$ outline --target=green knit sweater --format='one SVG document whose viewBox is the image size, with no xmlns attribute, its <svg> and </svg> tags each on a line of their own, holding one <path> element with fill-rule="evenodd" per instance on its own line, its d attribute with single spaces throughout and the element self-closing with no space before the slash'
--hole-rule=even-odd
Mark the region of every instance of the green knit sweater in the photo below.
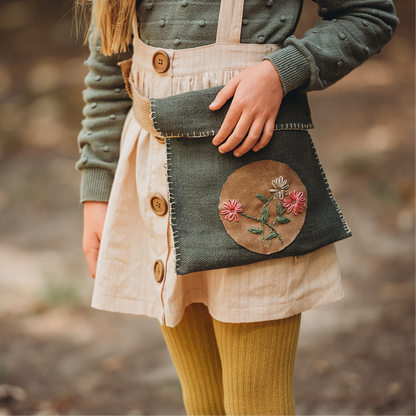
<svg viewBox="0 0 416 416">
<path fill-rule="evenodd" d="M 314 28 L 306 32 L 302 39 L 297 39 L 293 35 L 301 13 L 302 0 L 245 0 L 242 26 L 241 43 L 283 43 L 282 49 L 267 56 L 279 73 L 285 94 L 296 89 L 306 92 L 323 89 L 335 83 L 380 50 L 392 37 L 398 24 L 392 0 L 317 0 L 320 19 Z M 90 35 L 90 56 L 85 63 L 90 70 L 85 80 L 87 88 L 84 92 L 85 101 L 83 127 L 78 138 L 81 156 L 76 168 L 82 172 L 81 201 L 108 201 L 119 155 L 120 138 L 125 118 L 131 106 L 131 101 L 126 91 L 118 62 L 131 58 L 131 52 L 107 57 L 100 53 L 100 38 L 95 43 Z M 215 43 L 220 0 L 139 0 L 138 12 L 141 39 L 151 46 L 170 49 L 191 48 Z"/>
</svg>

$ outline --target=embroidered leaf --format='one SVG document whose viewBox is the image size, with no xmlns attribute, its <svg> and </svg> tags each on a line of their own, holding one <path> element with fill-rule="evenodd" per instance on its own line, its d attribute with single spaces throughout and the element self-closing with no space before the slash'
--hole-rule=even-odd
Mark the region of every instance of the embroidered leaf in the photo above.
<svg viewBox="0 0 416 416">
<path fill-rule="evenodd" d="M 285 224 L 291 221 L 290 219 L 286 217 L 279 216 L 278 215 L 277 220 L 280 224 Z"/>
<path fill-rule="evenodd" d="M 276 207 L 277 212 L 277 216 L 274 221 L 272 225 L 268 223 L 269 218 L 270 214 L 267 206 L 274 197 L 272 195 L 268 200 L 264 195 L 256 193 L 256 197 L 264 204 L 261 211 L 260 218 L 257 218 L 242 212 L 241 211 L 241 215 L 247 218 L 257 221 L 261 223 L 261 228 L 249 228 L 248 231 L 252 233 L 261 235 L 262 243 L 264 247 L 265 240 L 269 241 L 269 245 L 272 246 L 272 239 L 278 237 L 281 243 L 283 244 L 283 241 L 278 231 L 274 227 L 277 221 L 278 223 L 283 224 L 290 222 L 290 219 L 282 216 L 286 209 L 282 207 L 282 205 L 279 201 Z M 270 227 L 270 234 L 265 237 L 265 226 Z"/>
<path fill-rule="evenodd" d="M 271 239 L 276 237 L 279 235 L 275 232 L 273 232 L 269 234 L 266 238 L 267 240 L 271 240 Z"/>
<path fill-rule="evenodd" d="M 261 218 L 263 222 L 267 222 L 269 218 L 269 212 L 267 207 L 263 207 L 261 214 Z"/>
<path fill-rule="evenodd" d="M 268 201 L 268 199 L 264 196 L 260 194 L 257 194 L 256 192 L 256 197 L 264 203 L 267 203 Z"/>
</svg>

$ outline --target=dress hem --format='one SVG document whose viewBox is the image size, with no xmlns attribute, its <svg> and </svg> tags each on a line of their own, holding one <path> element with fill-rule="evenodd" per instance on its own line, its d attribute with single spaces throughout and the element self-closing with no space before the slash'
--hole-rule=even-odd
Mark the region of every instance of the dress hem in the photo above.
<svg viewBox="0 0 416 416">
<path fill-rule="evenodd" d="M 160 325 L 165 325 L 169 327 L 174 327 L 181 321 L 186 307 L 193 303 L 202 303 L 208 308 L 209 312 L 214 319 L 218 321 L 230 323 L 245 323 L 260 322 L 285 318 L 336 302 L 344 298 L 344 292 L 340 283 L 331 288 L 299 300 L 282 305 L 275 304 L 276 312 L 270 311 L 270 305 L 254 308 L 229 308 L 217 305 L 209 299 L 205 291 L 203 291 L 205 296 L 201 296 L 201 290 L 197 290 L 197 293 L 192 296 L 195 300 L 188 302 L 184 301 L 183 309 L 173 312 L 165 312 L 154 304 L 146 303 L 138 300 L 123 298 L 117 298 L 102 294 L 94 296 L 91 306 L 96 309 L 108 311 L 138 315 L 143 315 L 158 319 Z M 227 321 L 222 317 L 227 315 Z"/>
</svg>

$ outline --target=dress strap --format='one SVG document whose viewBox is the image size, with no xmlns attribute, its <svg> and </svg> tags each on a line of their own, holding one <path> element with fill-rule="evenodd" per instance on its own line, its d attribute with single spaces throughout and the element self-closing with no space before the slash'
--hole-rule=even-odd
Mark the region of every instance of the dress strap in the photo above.
<svg viewBox="0 0 416 416">
<path fill-rule="evenodd" d="M 136 7 L 134 7 L 134 13 L 133 20 L 132 24 L 133 22 L 132 28 L 133 26 L 133 32 L 134 38 L 139 39 L 138 24 L 138 16 Z"/>
<path fill-rule="evenodd" d="M 216 43 L 240 43 L 241 29 L 243 14 L 244 4 L 244 0 L 221 0 L 220 12 L 219 17 L 216 41 Z"/>
</svg>

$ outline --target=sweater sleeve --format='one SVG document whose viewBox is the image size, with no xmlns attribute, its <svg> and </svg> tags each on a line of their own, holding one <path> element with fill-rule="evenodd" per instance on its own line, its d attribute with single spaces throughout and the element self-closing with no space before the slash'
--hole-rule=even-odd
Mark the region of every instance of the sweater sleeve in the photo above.
<svg viewBox="0 0 416 416">
<path fill-rule="evenodd" d="M 111 56 L 104 56 L 101 52 L 101 39 L 99 35 L 95 41 L 92 29 L 89 39 L 90 55 L 85 64 L 89 69 L 85 82 L 87 88 L 83 93 L 85 105 L 83 113 L 85 117 L 82 123 L 83 127 L 78 137 L 78 143 L 81 156 L 75 167 L 82 173 L 81 186 L 81 202 L 90 201 L 108 201 L 119 156 L 120 140 L 125 119 L 132 104 L 125 87 L 121 70 L 117 62 L 131 58 L 131 53 L 116 54 Z"/>
<path fill-rule="evenodd" d="M 318 5 L 318 14 L 322 18 L 313 29 L 307 31 L 302 39 L 291 36 L 286 39 L 282 49 L 264 57 L 271 61 L 279 73 L 285 94 L 294 89 L 301 87 L 301 91 L 306 92 L 323 89 L 335 83 L 375 54 L 380 52 L 381 48 L 391 39 L 398 25 L 398 21 L 392 0 L 314 0 Z"/>
</svg>

